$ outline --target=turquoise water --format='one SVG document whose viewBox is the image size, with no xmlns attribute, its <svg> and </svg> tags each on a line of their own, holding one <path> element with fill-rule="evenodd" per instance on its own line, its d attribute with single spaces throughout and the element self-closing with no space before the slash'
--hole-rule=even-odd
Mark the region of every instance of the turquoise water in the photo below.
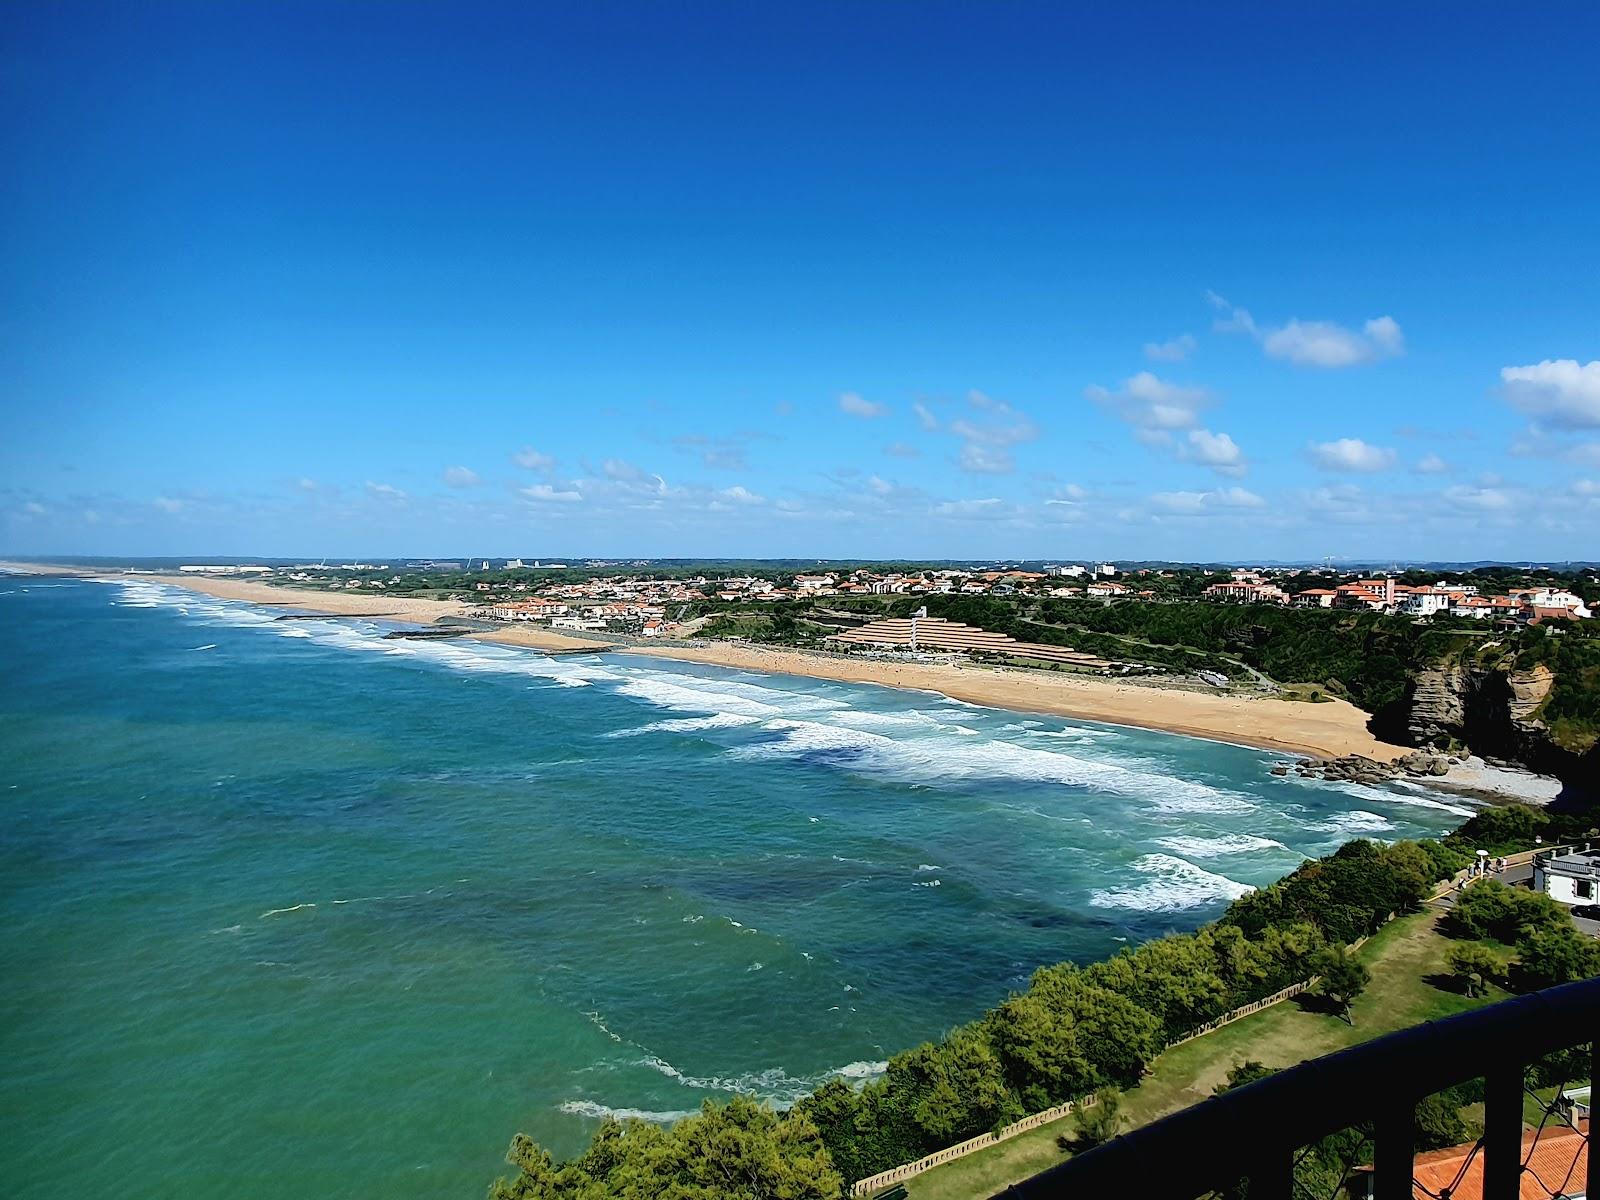
<svg viewBox="0 0 1600 1200">
<path fill-rule="evenodd" d="M 276 621 L 274 612 L 148 584 L 0 579 L 0 1172 L 12 1197 L 114 1189 L 123 1198 L 213 1194 L 247 1198 L 480 1196 L 516 1129 L 571 1154 L 604 1111 L 669 1116 L 739 1088 L 785 1102 L 835 1072 L 864 1079 L 890 1054 L 980 1013 L 1044 962 L 1087 958 L 1213 917 L 1230 898 L 1359 833 L 1390 838 L 1451 828 L 1465 811 L 1418 790 L 1383 791 L 1271 777 L 1272 754 L 1160 734 L 982 709 L 930 695 L 617 656 L 553 660 L 494 645 L 382 641 L 382 627 L 362 620 Z"/>
</svg>

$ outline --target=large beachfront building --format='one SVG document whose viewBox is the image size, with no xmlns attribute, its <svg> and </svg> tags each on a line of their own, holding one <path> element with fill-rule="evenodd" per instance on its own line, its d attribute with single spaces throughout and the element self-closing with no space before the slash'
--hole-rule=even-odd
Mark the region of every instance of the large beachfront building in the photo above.
<svg viewBox="0 0 1600 1200">
<path fill-rule="evenodd" d="M 1537 857 L 1535 861 L 1533 886 L 1558 902 L 1569 905 L 1594 904 L 1600 900 L 1600 850 L 1585 848 L 1581 851 Z"/>
</svg>

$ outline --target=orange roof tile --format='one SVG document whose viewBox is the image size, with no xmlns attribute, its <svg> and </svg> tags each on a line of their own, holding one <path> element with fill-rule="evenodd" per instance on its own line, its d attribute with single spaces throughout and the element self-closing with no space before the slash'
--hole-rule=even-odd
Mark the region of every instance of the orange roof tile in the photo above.
<svg viewBox="0 0 1600 1200">
<path fill-rule="evenodd" d="M 1548 1125 L 1540 1135 L 1531 1130 L 1524 1132 L 1522 1156 L 1526 1166 L 1518 1184 L 1520 1200 L 1548 1200 L 1553 1195 L 1582 1196 L 1586 1191 L 1587 1144 L 1584 1133 L 1565 1125 Z M 1414 1200 L 1429 1200 L 1450 1186 L 1452 1200 L 1483 1200 L 1483 1152 L 1473 1153 L 1474 1146 L 1469 1144 L 1417 1155 L 1413 1164 Z"/>
</svg>

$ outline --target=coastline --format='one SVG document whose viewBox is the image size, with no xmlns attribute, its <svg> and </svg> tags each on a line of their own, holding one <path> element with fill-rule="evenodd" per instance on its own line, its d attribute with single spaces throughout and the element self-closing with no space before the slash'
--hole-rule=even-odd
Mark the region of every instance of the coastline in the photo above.
<svg viewBox="0 0 1600 1200">
<path fill-rule="evenodd" d="M 959 701 L 1014 711 L 1045 714 L 1158 731 L 1253 748 L 1321 758 L 1358 754 L 1390 762 L 1408 750 L 1379 740 L 1366 729 L 1367 714 L 1347 702 L 1334 700 L 1316 705 L 1286 702 L 1268 697 L 1224 695 L 1126 683 L 1110 679 L 1041 673 L 1012 668 L 836 658 L 802 651 L 731 644 L 686 647 L 629 647 L 619 652 L 772 673 L 781 673 L 938 693 Z"/>
<path fill-rule="evenodd" d="M 467 633 L 467 638 L 544 650 L 574 651 L 586 648 L 757 671 L 932 692 L 982 706 L 1134 727 L 1290 754 L 1327 758 L 1356 754 L 1391 762 L 1407 749 L 1378 740 L 1366 728 L 1367 714 L 1347 702 L 1293 703 L 1272 698 L 1213 694 L 1098 678 L 1027 672 L 1020 669 L 843 658 L 785 649 L 725 643 L 690 646 L 624 646 L 525 627 Z M 142 579 L 221 598 L 338 616 L 364 616 L 425 624 L 469 610 L 460 602 L 387 596 L 380 593 L 311 591 L 230 578 L 53 570 L 36 564 L 5 563 L 13 569 L 117 579 Z"/>
</svg>

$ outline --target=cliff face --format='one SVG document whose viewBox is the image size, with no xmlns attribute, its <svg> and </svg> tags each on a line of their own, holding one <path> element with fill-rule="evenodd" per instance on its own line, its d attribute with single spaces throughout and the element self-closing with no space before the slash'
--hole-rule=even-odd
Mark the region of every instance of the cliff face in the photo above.
<svg viewBox="0 0 1600 1200">
<path fill-rule="evenodd" d="M 1441 664 L 1418 673 L 1411 692 L 1405 731 L 1412 744 L 1440 748 L 1464 745 L 1476 754 L 1519 762 L 1533 769 L 1577 782 L 1594 769 L 1591 755 L 1579 756 L 1553 743 L 1545 724 L 1534 715 L 1548 696 L 1555 679 L 1550 669 L 1542 664 L 1523 670 L 1456 662 Z"/>
</svg>

